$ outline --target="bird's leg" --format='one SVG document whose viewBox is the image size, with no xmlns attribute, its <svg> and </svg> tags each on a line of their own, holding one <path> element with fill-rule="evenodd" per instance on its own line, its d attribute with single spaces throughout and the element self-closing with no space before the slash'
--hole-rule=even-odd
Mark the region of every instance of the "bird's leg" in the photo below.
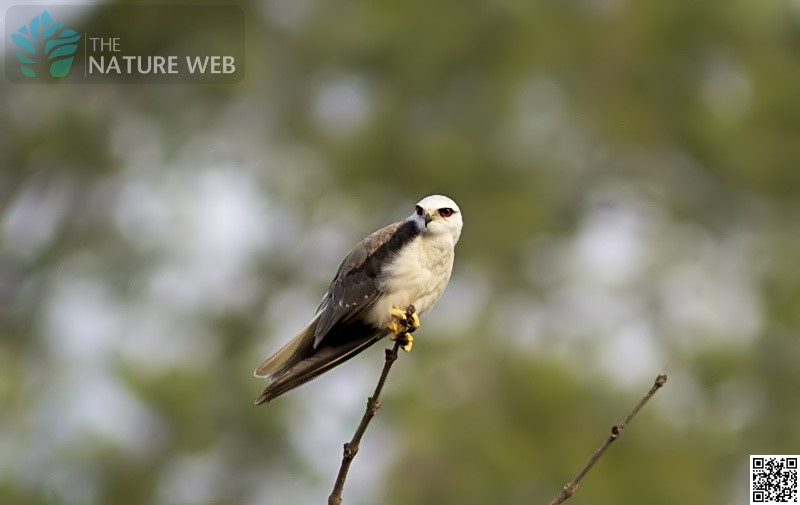
<svg viewBox="0 0 800 505">
<path fill-rule="evenodd" d="M 410 334 L 420 327 L 420 322 L 413 305 L 409 305 L 404 311 L 396 308 L 391 308 L 391 316 L 399 321 L 391 321 L 387 327 L 392 333 L 391 340 L 401 340 L 403 350 L 409 352 L 413 345 L 413 336 Z"/>
</svg>

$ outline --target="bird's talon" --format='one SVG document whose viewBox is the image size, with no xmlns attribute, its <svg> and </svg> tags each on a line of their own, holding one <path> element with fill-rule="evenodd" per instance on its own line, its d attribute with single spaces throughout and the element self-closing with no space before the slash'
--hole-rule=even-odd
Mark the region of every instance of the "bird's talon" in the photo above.
<svg viewBox="0 0 800 505">
<path fill-rule="evenodd" d="M 416 313 L 411 313 L 410 322 L 413 329 L 418 329 L 420 326 L 420 322 L 419 318 Z"/>
<path fill-rule="evenodd" d="M 410 334 L 405 334 L 404 337 L 405 343 L 403 343 L 401 347 L 406 352 L 410 352 L 412 348 L 414 339 L 412 338 L 414 337 Z"/>
<path fill-rule="evenodd" d="M 393 307 L 390 311 L 390 315 L 394 318 L 398 319 L 399 321 L 404 322 L 407 320 L 407 311 L 405 310 L 398 309 Z"/>
<path fill-rule="evenodd" d="M 391 339 L 395 340 L 404 332 L 405 328 L 401 325 L 396 322 L 390 322 L 386 327 L 392 332 Z"/>
<path fill-rule="evenodd" d="M 403 313 L 403 317 L 400 319 L 404 326 L 404 332 L 409 333 L 414 332 L 420 325 L 419 318 L 416 313 L 416 309 L 414 304 L 408 305 Z"/>
</svg>

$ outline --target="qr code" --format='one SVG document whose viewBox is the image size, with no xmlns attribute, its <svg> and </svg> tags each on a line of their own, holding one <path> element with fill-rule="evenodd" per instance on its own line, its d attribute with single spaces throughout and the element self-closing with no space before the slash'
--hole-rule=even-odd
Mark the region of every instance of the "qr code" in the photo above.
<svg viewBox="0 0 800 505">
<path fill-rule="evenodd" d="M 750 505 L 773 505 L 791 503 L 798 503 L 798 462 L 800 455 L 750 455 L 750 462 L 751 479 L 750 488 Z"/>
</svg>

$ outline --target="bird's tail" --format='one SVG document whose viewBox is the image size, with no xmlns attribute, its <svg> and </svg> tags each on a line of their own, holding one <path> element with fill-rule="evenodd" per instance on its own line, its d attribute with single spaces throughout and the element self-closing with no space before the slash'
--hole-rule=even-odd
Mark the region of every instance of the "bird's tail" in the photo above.
<svg viewBox="0 0 800 505">
<path fill-rule="evenodd" d="M 350 359 L 364 349 L 379 340 L 382 335 L 375 335 L 374 331 L 361 338 L 351 339 L 329 342 L 322 341 L 319 347 L 309 356 L 300 360 L 281 373 L 271 375 L 274 379 L 256 400 L 254 404 L 259 405 L 266 403 L 279 396 L 315 378 L 321 374 Z"/>
<path fill-rule="evenodd" d="M 260 378 L 272 378 L 280 375 L 296 364 L 313 349 L 314 335 L 319 317 L 315 317 L 312 321 L 297 334 L 293 339 L 272 355 L 264 360 L 254 371 L 254 376 Z"/>
</svg>

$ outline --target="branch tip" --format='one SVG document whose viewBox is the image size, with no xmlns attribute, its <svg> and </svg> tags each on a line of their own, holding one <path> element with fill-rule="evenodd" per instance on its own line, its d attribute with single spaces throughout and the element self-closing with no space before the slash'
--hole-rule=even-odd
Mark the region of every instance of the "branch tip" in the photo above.
<svg viewBox="0 0 800 505">
<path fill-rule="evenodd" d="M 650 389 L 625 416 L 619 424 L 612 426 L 610 435 L 608 437 L 595 452 L 584 466 L 562 489 L 560 494 L 550 502 L 550 505 L 559 505 L 568 499 L 573 495 L 581 481 L 603 455 L 611 444 L 618 439 L 626 426 L 644 405 L 667 381 L 667 374 L 661 374 L 656 377 L 654 384 Z"/>
</svg>

